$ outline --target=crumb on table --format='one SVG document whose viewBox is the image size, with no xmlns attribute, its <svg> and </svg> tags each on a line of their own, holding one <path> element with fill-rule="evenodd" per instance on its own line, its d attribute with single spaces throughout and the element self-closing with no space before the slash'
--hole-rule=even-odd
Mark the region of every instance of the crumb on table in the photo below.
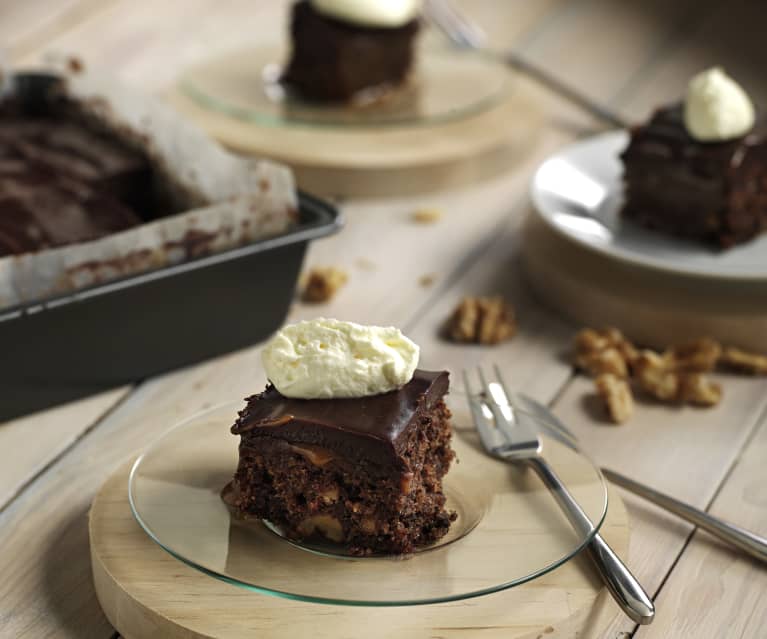
<svg viewBox="0 0 767 639">
<path fill-rule="evenodd" d="M 429 287 L 433 285 L 436 280 L 436 275 L 432 274 L 425 274 L 420 276 L 418 280 L 419 285 L 423 287 Z"/>
<path fill-rule="evenodd" d="M 301 298 L 303 302 L 317 303 L 328 302 L 348 280 L 347 273 L 343 270 L 332 266 L 330 267 L 317 267 L 310 269 L 303 279 L 303 284 L 301 288 Z"/>
<path fill-rule="evenodd" d="M 434 224 L 442 218 L 443 214 L 440 210 L 432 208 L 424 208 L 416 210 L 412 213 L 412 218 L 416 223 L 423 224 Z"/>
</svg>

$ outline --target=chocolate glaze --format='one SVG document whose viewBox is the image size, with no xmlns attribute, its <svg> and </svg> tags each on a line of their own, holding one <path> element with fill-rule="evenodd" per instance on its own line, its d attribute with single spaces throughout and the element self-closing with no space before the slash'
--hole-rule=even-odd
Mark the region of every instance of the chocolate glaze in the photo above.
<svg viewBox="0 0 767 639">
<path fill-rule="evenodd" d="M 363 459 L 384 465 L 393 464 L 400 470 L 404 465 L 401 457 L 406 445 L 408 433 L 419 421 L 448 391 L 449 375 L 446 371 L 438 372 L 416 370 L 413 379 L 401 389 L 387 393 L 363 398 L 303 400 L 283 397 L 271 384 L 263 393 L 247 398 L 247 406 L 241 412 L 230 432 L 242 435 L 242 447 L 255 438 L 269 437 L 299 445 L 303 444 L 322 447 L 346 459 Z"/>
<path fill-rule="evenodd" d="M 765 122 L 760 122 L 750 134 L 736 139 L 719 142 L 700 142 L 690 136 L 684 124 L 682 104 L 657 109 L 648 123 L 632 130 L 630 144 L 621 156 L 624 163 L 627 198 L 624 214 L 644 225 L 678 235 L 706 240 L 726 246 L 749 239 L 762 230 L 767 223 L 767 141 Z"/>
</svg>

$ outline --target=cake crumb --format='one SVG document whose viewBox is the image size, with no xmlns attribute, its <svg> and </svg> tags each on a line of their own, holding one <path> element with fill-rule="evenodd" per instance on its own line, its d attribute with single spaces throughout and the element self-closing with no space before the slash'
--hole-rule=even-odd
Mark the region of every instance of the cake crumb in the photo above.
<svg viewBox="0 0 767 639">
<path fill-rule="evenodd" d="M 84 68 L 84 64 L 81 59 L 74 56 L 67 57 L 66 63 L 68 70 L 72 73 L 79 73 L 83 72 Z"/>
<path fill-rule="evenodd" d="M 424 208 L 416 210 L 412 214 L 412 218 L 414 222 L 421 224 L 432 224 L 437 222 L 442 218 L 443 214 L 440 210 L 432 208 Z"/>
<path fill-rule="evenodd" d="M 316 267 L 312 269 L 304 276 L 301 294 L 301 300 L 305 302 L 316 303 L 321 303 L 326 302 L 333 298 L 340 288 L 345 285 L 348 279 L 347 273 L 343 270 L 336 267 Z"/>
<path fill-rule="evenodd" d="M 447 337 L 452 341 L 465 343 L 496 344 L 509 339 L 516 333 L 515 311 L 501 296 L 487 297 L 477 297 L 467 296 L 459 304 L 453 312 L 447 324 Z"/>
<path fill-rule="evenodd" d="M 419 285 L 426 288 L 432 286 L 436 280 L 436 274 L 423 274 L 418 280 Z"/>
<path fill-rule="evenodd" d="M 359 268 L 363 270 L 371 271 L 376 269 L 376 264 L 372 261 L 364 257 L 360 257 L 355 260 L 355 265 Z"/>
</svg>

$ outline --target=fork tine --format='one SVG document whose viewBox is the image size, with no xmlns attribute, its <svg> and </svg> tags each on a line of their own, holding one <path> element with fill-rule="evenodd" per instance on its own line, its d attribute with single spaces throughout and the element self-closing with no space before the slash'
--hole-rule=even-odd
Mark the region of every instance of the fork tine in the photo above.
<svg viewBox="0 0 767 639">
<path fill-rule="evenodd" d="M 494 372 L 502 390 L 505 397 L 506 403 L 511 406 L 512 402 L 512 395 L 504 379 L 498 364 L 493 364 Z"/>
<path fill-rule="evenodd" d="M 504 396 L 508 401 L 508 393 L 501 382 L 495 382 L 488 384 L 482 369 L 478 368 L 480 378 L 488 396 L 484 402 L 492 412 L 496 428 L 504 437 L 508 446 L 526 448 L 535 441 L 540 451 L 540 440 L 536 429 L 532 427 L 526 422 L 514 419 L 514 415 L 510 405 L 507 400 L 506 405 L 502 405 Z M 506 415 L 504 409 L 511 411 L 510 416 Z M 496 376 L 499 371 L 495 366 Z"/>
<path fill-rule="evenodd" d="M 450 39 L 455 44 L 460 47 L 476 48 L 481 44 L 481 40 L 476 39 L 476 37 L 470 33 L 456 20 L 455 12 L 451 12 L 443 0 L 426 0 L 424 7 L 424 13 L 428 19 Z"/>
<path fill-rule="evenodd" d="M 468 373 L 464 369 L 463 374 L 464 384 L 467 392 L 469 404 L 475 426 L 479 434 L 483 445 L 487 451 L 491 452 L 498 447 L 506 444 L 506 439 L 492 422 L 493 417 L 488 415 L 484 412 L 485 404 L 479 400 L 474 392 L 473 392 Z"/>
<path fill-rule="evenodd" d="M 503 435 L 505 439 L 511 443 L 511 439 L 506 429 L 510 426 L 508 418 L 504 414 L 496 397 L 497 393 L 494 391 L 494 387 L 488 383 L 482 367 L 478 367 L 478 373 L 485 395 L 485 403 L 492 412 L 496 427 Z M 501 389 L 496 383 L 495 387 Z"/>
<path fill-rule="evenodd" d="M 434 3 L 439 5 L 443 8 L 445 13 L 461 32 L 463 36 L 470 45 L 478 48 L 484 45 L 486 39 L 486 35 L 483 29 L 474 21 L 454 7 L 449 0 L 438 0 Z"/>
</svg>

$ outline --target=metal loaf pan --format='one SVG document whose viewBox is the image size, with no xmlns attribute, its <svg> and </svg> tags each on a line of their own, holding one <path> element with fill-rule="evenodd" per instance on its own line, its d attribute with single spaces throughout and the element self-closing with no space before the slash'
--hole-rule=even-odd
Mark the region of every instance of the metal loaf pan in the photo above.
<svg viewBox="0 0 767 639">
<path fill-rule="evenodd" d="M 283 323 L 290 306 L 308 242 L 338 231 L 342 220 L 333 205 L 299 192 L 299 223 L 286 233 L 231 250 L 25 306 L 0 312 L 0 421 L 174 369 L 264 340 Z"/>
</svg>

